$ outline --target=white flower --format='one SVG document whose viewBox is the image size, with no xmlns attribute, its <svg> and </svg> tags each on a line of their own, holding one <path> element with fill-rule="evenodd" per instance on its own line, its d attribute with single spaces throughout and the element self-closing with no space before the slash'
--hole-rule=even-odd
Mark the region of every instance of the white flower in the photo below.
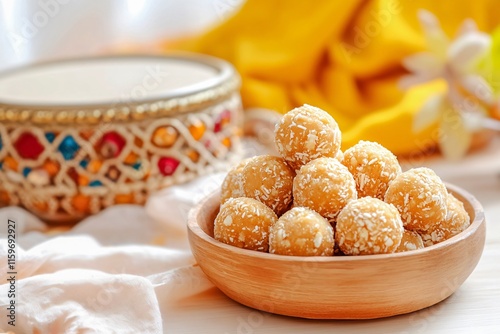
<svg viewBox="0 0 500 334">
<path fill-rule="evenodd" d="M 401 88 L 407 89 L 413 86 L 438 79 L 444 79 L 447 84 L 447 92 L 431 96 L 424 104 L 415 117 L 413 127 L 414 131 L 418 132 L 439 121 L 440 125 L 439 145 L 444 155 L 452 159 L 460 158 L 466 153 L 471 141 L 472 132 L 482 128 L 482 121 L 487 110 L 496 102 L 492 89 L 486 81 L 477 71 L 477 65 L 487 54 L 491 46 L 491 39 L 488 34 L 478 31 L 475 22 L 469 19 L 462 24 L 454 40 L 450 40 L 440 26 L 438 19 L 430 12 L 422 10 L 417 14 L 425 36 L 427 51 L 415 54 L 404 59 L 403 65 L 411 74 L 403 77 L 400 81 Z"/>
</svg>

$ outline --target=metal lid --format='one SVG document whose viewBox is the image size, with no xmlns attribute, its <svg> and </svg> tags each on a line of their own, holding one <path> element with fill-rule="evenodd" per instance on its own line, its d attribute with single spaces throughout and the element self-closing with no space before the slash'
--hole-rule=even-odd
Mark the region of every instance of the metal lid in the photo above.
<svg viewBox="0 0 500 334">
<path fill-rule="evenodd" d="M 163 56 L 111 56 L 75 59 L 37 64 L 15 69 L 0 74 L 0 122 L 28 122 L 36 124 L 72 124 L 77 123 L 96 124 L 102 122 L 127 121 L 166 116 L 197 110 L 217 102 L 235 92 L 239 85 L 239 78 L 231 64 L 216 58 L 192 54 L 177 53 Z"/>
</svg>

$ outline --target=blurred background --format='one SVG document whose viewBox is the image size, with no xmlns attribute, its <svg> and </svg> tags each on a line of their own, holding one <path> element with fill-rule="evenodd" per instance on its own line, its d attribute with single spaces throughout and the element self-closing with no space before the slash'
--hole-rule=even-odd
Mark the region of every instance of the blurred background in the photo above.
<svg viewBox="0 0 500 334">
<path fill-rule="evenodd" d="M 153 52 L 159 41 L 166 40 L 174 40 L 201 33 L 233 14 L 242 4 L 244 0 L 113 0 L 91 1 L 63 0 L 0 0 L 0 70 L 32 62 L 57 58 L 81 56 L 141 50 Z"/>
<path fill-rule="evenodd" d="M 468 2 L 421 0 L 387 0 L 317 1 L 313 2 L 274 0 L 184 0 L 105 0 L 101 1 L 57 0 L 0 0 L 0 70 L 32 62 L 60 58 L 119 53 L 164 53 L 171 50 L 184 50 L 212 55 L 230 61 L 242 77 L 241 97 L 245 108 L 266 108 L 283 113 L 305 103 L 322 108 L 334 117 L 343 132 L 343 150 L 363 139 L 379 142 L 401 157 L 439 152 L 456 161 L 472 149 L 491 140 L 491 130 L 500 130 L 500 34 L 498 13 L 500 2 L 491 0 Z"/>
</svg>

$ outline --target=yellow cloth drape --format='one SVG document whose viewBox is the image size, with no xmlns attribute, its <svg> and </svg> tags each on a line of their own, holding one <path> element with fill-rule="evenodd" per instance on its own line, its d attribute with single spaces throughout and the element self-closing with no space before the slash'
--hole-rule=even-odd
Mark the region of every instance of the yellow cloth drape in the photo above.
<svg viewBox="0 0 500 334">
<path fill-rule="evenodd" d="M 396 84 L 404 72 L 400 61 L 406 56 L 424 49 L 424 40 L 417 19 L 417 12 L 420 7 L 431 11 L 440 19 L 444 30 L 451 36 L 465 18 L 473 18 L 481 30 L 490 31 L 499 23 L 500 1 L 490 0 L 459 1 L 455 0 L 322 0 L 314 1 L 292 0 L 248 0 L 236 15 L 204 35 L 185 42 L 180 48 L 187 50 L 209 54 L 231 61 L 243 77 L 242 96 L 245 107 L 264 107 L 274 109 L 283 113 L 305 103 L 317 106 L 329 112 L 337 121 L 343 133 L 343 149 L 352 146 L 360 139 L 377 141 L 398 154 L 412 154 L 436 139 L 433 127 L 418 133 L 412 133 L 412 123 L 414 115 L 429 95 L 445 88 L 443 82 L 434 82 L 414 88 L 407 92 L 401 92 Z"/>
</svg>

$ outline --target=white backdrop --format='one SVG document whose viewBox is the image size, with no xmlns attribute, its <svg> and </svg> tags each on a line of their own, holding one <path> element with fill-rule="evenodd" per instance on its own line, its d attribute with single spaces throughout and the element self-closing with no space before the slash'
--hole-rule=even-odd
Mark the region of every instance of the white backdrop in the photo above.
<svg viewBox="0 0 500 334">
<path fill-rule="evenodd" d="M 62 57 L 70 57 L 94 54 L 106 53 L 132 45 L 146 45 L 166 39 L 174 39 L 179 37 L 198 33 L 223 20 L 241 6 L 242 0 L 94 0 L 0 0 L 0 70 L 25 63 Z"/>
</svg>

